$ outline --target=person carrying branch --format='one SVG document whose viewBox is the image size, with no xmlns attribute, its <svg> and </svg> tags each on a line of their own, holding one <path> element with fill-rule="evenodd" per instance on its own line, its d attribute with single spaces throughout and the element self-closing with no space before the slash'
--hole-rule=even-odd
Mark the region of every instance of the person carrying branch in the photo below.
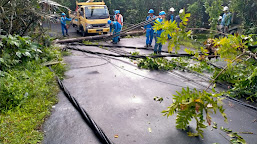
<svg viewBox="0 0 257 144">
<path fill-rule="evenodd" d="M 110 20 L 108 20 L 108 24 L 110 25 L 110 35 L 114 35 L 112 36 L 114 36 L 112 42 L 113 44 L 117 44 L 119 41 L 119 35 L 122 27 L 121 24 L 116 21 L 113 21 L 113 22 Z M 113 34 L 112 34 L 112 30 L 113 30 Z"/>
<path fill-rule="evenodd" d="M 223 26 L 221 28 L 224 33 L 227 33 L 228 31 L 228 29 L 231 23 L 232 16 L 230 12 L 229 13 L 229 9 L 226 5 L 223 10 L 224 12 L 221 22 L 221 26 Z"/>
<path fill-rule="evenodd" d="M 160 42 L 158 42 L 158 38 L 160 38 L 163 31 L 162 29 L 158 30 L 155 30 L 154 33 L 155 42 L 154 51 L 155 54 L 161 54 L 162 48 L 162 43 Z M 162 25 L 165 19 L 166 15 L 165 11 L 161 11 L 159 14 L 159 18 L 155 21 L 158 22 L 160 22 Z"/>
<path fill-rule="evenodd" d="M 66 14 L 64 13 L 62 13 L 61 22 L 62 31 L 63 37 L 69 36 L 68 33 L 67 24 L 66 26 L 66 21 L 71 21 L 71 19 L 66 17 Z M 64 29 L 66 31 L 66 36 L 65 34 Z"/>
<path fill-rule="evenodd" d="M 152 23 L 150 23 L 144 26 L 144 32 L 146 32 L 146 43 L 145 47 L 152 47 L 152 42 L 154 33 L 153 26 L 154 24 Z M 154 10 L 152 9 L 150 9 L 148 13 L 149 15 L 148 17 L 147 15 L 146 21 L 148 21 L 156 17 L 154 15 Z"/>
<path fill-rule="evenodd" d="M 174 14 L 175 10 L 172 6 L 170 9 L 170 13 L 167 17 L 167 20 L 171 22 L 175 21 L 175 17 Z M 172 38 L 169 34 L 168 37 L 168 39 L 171 39 Z"/>
</svg>

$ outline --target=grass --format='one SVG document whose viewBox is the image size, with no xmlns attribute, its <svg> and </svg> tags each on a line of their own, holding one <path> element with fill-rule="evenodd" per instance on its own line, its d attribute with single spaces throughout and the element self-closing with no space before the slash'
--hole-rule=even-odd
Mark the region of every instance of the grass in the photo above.
<svg viewBox="0 0 257 144">
<path fill-rule="evenodd" d="M 30 61 L 10 69 L 8 71 L 4 72 L 4 76 L 0 76 L 0 143 L 7 144 L 39 143 L 43 140 L 44 134 L 42 130 L 42 126 L 45 120 L 51 113 L 52 106 L 58 102 L 57 95 L 59 91 L 58 85 L 55 79 L 54 74 L 50 69 L 45 66 L 40 62 L 36 61 Z M 61 60 L 63 55 L 67 55 L 63 52 L 62 54 L 55 49 L 51 49 L 52 52 L 44 53 L 48 55 L 49 60 L 54 60 L 52 59 Z M 63 77 L 66 68 L 64 64 L 60 63 L 52 66 L 55 72 L 58 76 Z"/>
</svg>

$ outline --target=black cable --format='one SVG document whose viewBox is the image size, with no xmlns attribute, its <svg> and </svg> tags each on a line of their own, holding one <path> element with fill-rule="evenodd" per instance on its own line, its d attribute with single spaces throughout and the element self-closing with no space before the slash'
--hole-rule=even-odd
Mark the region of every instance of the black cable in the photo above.
<svg viewBox="0 0 257 144">
<path fill-rule="evenodd" d="M 188 54 L 184 53 L 186 54 L 176 54 L 160 55 L 148 55 L 150 56 L 142 55 L 127 55 L 121 54 L 117 55 L 115 54 L 111 54 L 99 52 L 93 52 L 88 50 L 80 49 L 75 47 L 67 46 L 66 48 L 68 49 L 75 50 L 88 53 L 98 55 L 103 55 L 117 57 L 133 58 L 140 58 L 145 59 L 150 57 L 151 58 L 157 58 L 172 57 L 192 57 L 195 55 Z"/>
<path fill-rule="evenodd" d="M 110 62 L 111 64 L 117 67 L 129 72 L 145 78 L 146 78 L 156 81 L 167 84 L 179 87 L 186 88 L 184 87 L 179 85 L 173 84 L 166 82 L 154 79 L 147 77 L 141 75 L 125 69 L 118 66 Z M 242 101 L 228 96 L 224 96 L 222 97 L 226 97 L 226 98 L 234 101 L 235 102 L 240 104 L 244 106 L 252 109 L 257 111 L 257 107 L 249 105 Z M 83 52 L 84 52 L 84 50 L 78 49 L 74 49 L 72 50 L 77 50 Z M 194 82 L 197 84 L 205 87 L 204 85 L 197 83 L 196 82 L 192 80 Z M 90 53 L 92 54 L 101 55 L 101 53 L 95 54 L 97 53 Z M 107 56 L 111 56 L 113 55 L 105 55 Z M 115 55 L 113 56 L 115 57 L 117 56 Z M 183 76 L 181 75 L 179 74 L 179 76 Z M 191 79 L 189 78 L 185 77 L 188 79 Z M 120 57 L 122 57 L 121 55 Z M 191 87 L 190 89 L 192 89 Z M 86 50 L 85 51 L 86 53 Z"/>
<path fill-rule="evenodd" d="M 77 43 L 69 43 L 69 45 L 74 46 L 90 46 L 101 47 L 116 48 L 120 48 L 135 49 L 139 49 L 144 50 L 153 51 L 153 49 L 149 49 L 144 47 L 127 46 L 112 45 L 98 44 L 91 44 Z M 167 51 L 162 50 L 161 52 L 168 53 L 172 53 Z"/>
<path fill-rule="evenodd" d="M 67 88 L 64 85 L 58 76 L 56 76 L 57 81 L 60 87 L 63 91 L 65 95 L 81 115 L 84 120 L 95 134 L 97 138 L 98 138 L 101 143 L 106 144 L 113 144 L 109 139 L 104 133 L 102 130 L 89 115 L 85 110 L 86 109 L 82 108 L 75 98 L 72 96 L 71 95 Z M 52 68 L 49 65 L 49 69 L 53 72 L 54 72 Z"/>
<path fill-rule="evenodd" d="M 145 78 L 158 82 L 174 86 L 183 88 L 187 88 L 184 86 L 178 85 L 163 81 L 148 77 L 144 76 L 134 72 L 121 67 L 117 65 L 106 59 L 105 59 L 100 55 L 98 55 L 100 58 L 106 61 L 115 67 L 116 67 L 123 70 L 136 75 L 141 77 Z M 93 58 L 99 58 L 97 57 L 90 57 Z M 118 60 L 120 59 L 116 59 L 114 60 Z M 192 89 L 194 88 L 189 88 Z"/>
</svg>

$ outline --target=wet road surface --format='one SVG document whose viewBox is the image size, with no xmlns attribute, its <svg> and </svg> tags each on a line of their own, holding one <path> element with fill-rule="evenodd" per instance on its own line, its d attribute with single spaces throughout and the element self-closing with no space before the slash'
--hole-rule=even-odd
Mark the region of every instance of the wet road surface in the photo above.
<svg viewBox="0 0 257 144">
<path fill-rule="evenodd" d="M 175 129 L 175 115 L 169 118 L 162 116 L 161 111 L 166 109 L 172 102 L 172 95 L 181 90 L 182 87 L 187 87 L 200 89 L 204 89 L 208 84 L 206 80 L 196 75 L 183 72 L 179 72 L 181 75 L 171 72 L 161 72 L 138 69 L 136 65 L 128 59 L 122 58 L 113 58 L 97 56 L 76 51 L 72 51 L 72 55 L 65 57 L 65 61 L 69 66 L 69 70 L 65 73 L 66 77 L 63 82 L 73 96 L 77 99 L 80 104 L 89 114 L 102 129 L 109 138 L 116 144 L 210 144 L 214 143 L 229 144 L 228 138 L 225 133 L 218 129 L 217 130 L 210 127 L 204 130 L 204 139 L 193 137 L 188 137 L 185 131 Z M 96 144 L 100 143 L 96 138 L 91 130 L 83 120 L 79 114 L 73 107 L 61 91 L 59 94 L 59 102 L 53 109 L 53 113 L 46 122 L 44 126 L 45 136 L 43 144 Z M 222 117 L 219 113 L 212 116 L 212 120 L 218 124 L 218 127 L 223 127 L 231 129 L 235 132 L 251 132 L 255 134 L 240 134 L 246 140 L 248 144 L 257 144 L 257 122 L 253 121 L 257 119 L 257 112 L 238 104 L 228 100 L 224 100 L 224 105 L 228 119 L 228 124 L 224 122 Z M 137 46 L 144 46 L 144 37 L 136 37 L 131 39 L 122 39 L 120 45 Z M 108 53 L 112 52 L 96 47 L 91 47 L 79 46 L 79 48 Z M 163 97 L 164 101 L 160 103 L 153 100 L 155 96 Z M 195 129 L 195 120 L 190 123 L 190 129 Z M 152 52 L 140 50 L 141 53 L 150 53 Z M 195 81 L 189 81 L 186 77 L 193 79 Z M 118 134 L 118 138 L 113 137 Z M 166 45 L 163 50 L 167 49 Z M 133 50 L 123 49 L 127 51 Z M 223 134 L 227 139 L 222 136 Z"/>
</svg>

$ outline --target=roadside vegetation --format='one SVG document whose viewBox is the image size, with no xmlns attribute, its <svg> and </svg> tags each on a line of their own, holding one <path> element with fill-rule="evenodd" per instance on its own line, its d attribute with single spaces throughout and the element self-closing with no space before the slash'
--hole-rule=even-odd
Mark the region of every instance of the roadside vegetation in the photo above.
<svg viewBox="0 0 257 144">
<path fill-rule="evenodd" d="M 11 35 L 7 36 L 1 36 L 1 43 L 0 61 L 1 65 L 0 72 L 0 124 L 1 133 L 0 134 L 0 142 L 5 143 L 39 143 L 43 138 L 42 125 L 46 117 L 50 115 L 50 111 L 53 105 L 57 103 L 57 94 L 59 90 L 58 86 L 55 80 L 55 74 L 49 70 L 49 68 L 44 65 L 47 62 L 55 61 L 59 62 L 62 61 L 62 55 L 60 51 L 57 47 L 46 47 L 35 42 L 32 42 L 30 37 L 22 37 L 15 35 Z M 65 65 L 61 63 L 58 63 L 52 66 L 58 76 L 63 76 L 65 69 Z"/>
<path fill-rule="evenodd" d="M 162 58 L 154 59 L 150 58 L 138 60 L 138 67 L 153 70 L 186 70 L 189 72 L 208 73 L 212 75 L 211 78 L 213 79 L 205 90 L 201 91 L 194 89 L 182 88 L 182 92 L 178 91 L 176 95 L 173 95 L 173 103 L 165 110 L 161 113 L 168 117 L 175 114 L 177 115 L 176 124 L 178 129 L 187 130 L 189 123 L 194 118 L 196 122 L 196 132 L 194 133 L 190 131 L 188 133 L 189 136 L 199 136 L 203 137 L 203 129 L 209 126 L 213 125 L 211 114 L 216 113 L 219 111 L 227 122 L 227 117 L 225 113 L 225 110 L 222 105 L 222 100 L 224 95 L 238 98 L 239 99 L 244 99 L 256 103 L 257 95 L 256 85 L 257 83 L 257 63 L 256 50 L 253 46 L 257 45 L 257 43 L 251 35 L 238 35 L 228 35 L 224 37 L 220 37 L 215 39 L 210 39 L 205 42 L 205 47 L 202 46 L 195 49 L 185 49 L 186 53 L 194 55 L 194 59 L 184 58 L 174 58 L 170 60 Z M 168 51 L 177 53 L 181 49 L 180 45 L 191 38 L 191 31 L 186 31 L 188 21 L 190 14 L 184 13 L 180 15 L 182 20 L 179 27 L 174 23 L 167 21 L 163 24 L 156 24 L 153 29 L 163 29 L 164 31 L 158 41 L 164 44 L 167 42 L 167 35 L 171 33 L 172 39 L 168 43 Z M 215 55 L 220 61 L 224 61 L 228 64 L 223 68 L 219 68 L 209 65 L 211 55 Z M 233 87 L 227 91 L 218 92 L 215 89 L 217 81 L 230 83 Z M 246 143 L 240 136 L 236 140 L 231 138 L 231 142 L 240 143 Z"/>
<path fill-rule="evenodd" d="M 42 128 L 42 126 L 45 120 L 51 113 L 52 106 L 58 102 L 57 98 L 57 94 L 59 91 L 58 85 L 55 79 L 55 75 L 63 77 L 66 68 L 65 64 L 61 63 L 63 55 L 68 53 L 62 53 L 59 48 L 51 45 L 53 39 L 45 34 L 46 30 L 43 29 L 42 24 L 46 20 L 51 20 L 51 16 L 40 7 L 40 1 L 33 0 L 29 1 L 16 0 L 14 1 L 5 0 L 0 2 L 0 83 L 0 143 L 9 144 L 39 143 L 43 140 L 44 134 Z M 52 63 L 53 72 L 45 65 Z"/>
</svg>

